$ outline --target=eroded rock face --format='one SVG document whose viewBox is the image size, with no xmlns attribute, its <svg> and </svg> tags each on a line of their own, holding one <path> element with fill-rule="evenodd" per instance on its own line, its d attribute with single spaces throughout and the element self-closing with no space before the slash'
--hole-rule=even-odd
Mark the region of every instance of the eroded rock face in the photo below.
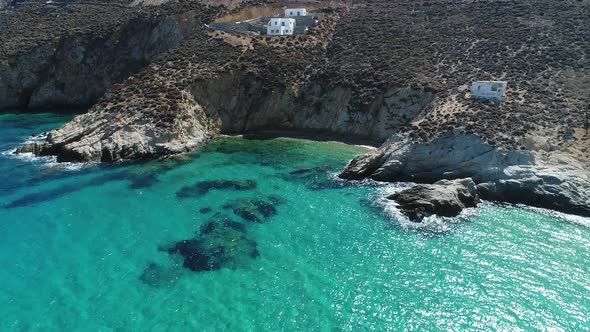
<svg viewBox="0 0 590 332">
<path fill-rule="evenodd" d="M 166 100 L 166 104 L 144 105 L 145 97 L 136 95 L 134 87 L 128 86 L 119 90 L 124 99 L 116 103 L 108 99 L 94 106 L 89 113 L 77 117 L 60 129 L 50 132 L 46 141 L 21 148 L 17 152 L 32 152 L 38 155 L 57 155 L 59 161 L 95 161 L 110 162 L 124 160 L 155 158 L 190 151 L 217 133 L 242 133 L 266 129 L 281 130 L 299 130 L 353 135 L 382 141 L 399 129 L 420 112 L 434 96 L 431 92 L 407 89 L 393 89 L 388 91 L 389 96 L 373 106 L 366 113 L 351 110 L 350 91 L 346 93 L 338 89 L 323 96 L 313 94 L 321 91 L 308 91 L 298 100 L 293 91 L 284 90 L 280 93 L 270 92 L 260 92 L 261 87 L 253 82 L 239 82 L 240 76 L 236 73 L 219 75 L 209 80 L 199 80 L 192 89 L 175 91 L 173 99 Z M 160 74 L 146 79 L 163 80 Z M 348 94 L 348 99 L 340 100 L 340 93 Z M 318 104 L 314 104 L 313 99 L 318 99 Z M 319 111 L 312 105 L 319 105 Z M 157 87 L 166 91 L 167 87 Z"/>
<path fill-rule="evenodd" d="M 262 130 L 301 130 L 351 135 L 367 138 L 381 142 L 405 126 L 428 106 L 436 96 L 432 90 L 394 87 L 384 90 L 372 104 L 364 106 L 359 110 L 351 88 L 337 86 L 330 89 L 322 88 L 322 82 L 314 82 L 297 90 L 284 87 L 278 87 L 270 91 L 259 79 L 241 77 L 239 73 L 224 73 L 213 79 L 203 82 L 198 82 L 192 86 L 191 92 L 206 111 L 209 116 L 220 124 L 223 132 L 230 133 L 241 133 Z"/>
<path fill-rule="evenodd" d="M 354 159 L 339 176 L 345 179 L 357 179 L 370 178 L 380 181 L 394 182 L 399 181 L 408 181 L 432 183 L 441 179 L 453 179 L 469 177 L 475 182 L 482 198 L 515 203 L 521 203 L 584 215 L 590 215 L 590 174 L 584 167 L 584 162 L 570 157 L 566 154 L 553 154 L 529 151 L 507 150 L 487 144 L 479 137 L 458 131 L 454 131 L 425 142 L 411 140 L 407 136 L 397 135 L 388 140 L 380 149 Z"/>
<path fill-rule="evenodd" d="M 427 141 L 412 140 L 406 135 L 394 135 L 377 150 L 361 156 L 353 160 L 340 175 L 341 178 L 348 179 L 370 178 L 380 181 L 398 181 L 403 180 L 419 182 L 434 182 L 441 179 L 453 179 L 467 177 L 472 177 L 477 183 L 500 177 L 503 170 L 507 167 L 513 165 L 528 165 L 534 162 L 534 154 L 528 151 L 508 150 L 492 146 L 477 136 L 457 131 L 443 134 L 435 139 Z"/>
<path fill-rule="evenodd" d="M 456 180 L 442 180 L 432 184 L 420 184 L 411 188 L 389 196 L 388 199 L 395 201 L 408 217 L 415 222 L 421 222 L 423 218 L 431 215 L 435 215 L 447 217 L 455 217 L 464 209 L 470 207 L 476 207 L 479 200 L 475 183 L 469 178 Z"/>
<path fill-rule="evenodd" d="M 163 266 L 153 262 L 151 262 L 145 269 L 142 273 L 139 278 L 143 283 L 152 287 L 160 288 L 163 287 L 168 287 L 173 286 L 175 282 L 179 280 L 182 275 L 182 271 L 174 266 Z"/>
<path fill-rule="evenodd" d="M 38 155 L 56 155 L 59 162 L 90 162 L 94 161 L 109 162 L 124 160 L 134 160 L 149 159 L 191 151 L 205 142 L 216 133 L 216 127 L 209 127 L 206 118 L 199 105 L 195 103 L 191 96 L 188 95 L 177 103 L 176 114 L 183 121 L 174 121 L 168 126 L 162 126 L 157 123 L 157 119 L 148 116 L 141 112 L 131 112 L 124 114 L 110 112 L 108 108 L 104 109 L 96 109 L 88 113 L 79 116 L 59 129 L 49 132 L 46 142 L 37 142 L 23 146 L 15 153 L 32 152 Z"/>
<path fill-rule="evenodd" d="M 507 167 L 503 172 L 501 178 L 481 183 L 477 186 L 480 196 L 484 199 L 519 203 L 535 206 L 549 208 L 568 213 L 590 216 L 590 179 L 588 170 L 574 164 L 546 165 L 541 163 L 537 165 L 519 165 Z"/>
</svg>

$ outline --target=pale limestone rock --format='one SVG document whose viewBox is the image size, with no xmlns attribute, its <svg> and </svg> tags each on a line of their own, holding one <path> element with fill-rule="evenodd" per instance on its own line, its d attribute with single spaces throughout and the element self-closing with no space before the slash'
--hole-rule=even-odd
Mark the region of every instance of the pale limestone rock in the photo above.
<svg viewBox="0 0 590 332">
<path fill-rule="evenodd" d="M 469 178 L 454 180 L 441 180 L 433 184 L 420 184 L 389 196 L 388 199 L 394 200 L 411 221 L 417 222 L 421 222 L 423 218 L 431 215 L 435 215 L 447 217 L 455 217 L 464 209 L 470 207 L 476 207 L 479 200 L 475 183 Z"/>
<path fill-rule="evenodd" d="M 215 127 L 211 127 L 207 125 L 206 117 L 200 105 L 196 103 L 190 94 L 185 93 L 183 100 L 179 104 L 176 111 L 179 118 L 184 119 L 175 121 L 170 127 L 162 127 L 145 118 L 140 112 L 124 117 L 98 108 L 86 114 L 78 116 L 72 121 L 60 128 L 49 133 L 46 142 L 36 142 L 20 148 L 16 153 L 31 152 L 38 154 L 56 154 L 59 161 L 80 161 L 84 162 L 95 161 L 110 162 L 124 160 L 148 159 L 191 151 L 208 140 L 213 135 L 217 132 Z"/>
<path fill-rule="evenodd" d="M 566 155 L 517 150 L 507 150 L 486 144 L 481 138 L 457 131 L 440 136 L 428 142 L 415 142 L 404 136 L 392 136 L 380 149 L 354 159 L 340 175 L 341 178 L 350 179 L 371 178 L 380 181 L 398 181 L 433 182 L 442 179 L 453 179 L 470 177 L 478 184 L 477 188 L 482 198 L 544 207 L 575 214 L 590 215 L 590 175 L 583 161 L 576 160 Z"/>
</svg>

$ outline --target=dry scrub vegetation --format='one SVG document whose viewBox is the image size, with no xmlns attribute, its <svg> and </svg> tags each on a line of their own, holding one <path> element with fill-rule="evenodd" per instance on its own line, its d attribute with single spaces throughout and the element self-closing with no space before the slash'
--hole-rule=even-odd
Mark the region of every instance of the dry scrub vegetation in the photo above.
<svg viewBox="0 0 590 332">
<path fill-rule="evenodd" d="M 175 110 L 183 97 L 182 91 L 188 89 L 194 81 L 209 79 L 223 73 L 231 73 L 241 80 L 264 82 L 264 90 L 287 89 L 304 92 L 306 86 L 319 83 L 325 90 L 337 87 L 351 88 L 354 98 L 354 112 L 363 112 L 388 89 L 394 87 L 413 87 L 435 92 L 437 97 L 431 106 L 404 129 L 417 139 L 428 139 L 442 132 L 460 128 L 486 138 L 490 143 L 512 148 L 527 148 L 533 146 L 524 138 L 549 137 L 544 141 L 551 149 L 571 142 L 587 145 L 587 135 L 579 134 L 586 124 L 586 109 L 590 98 L 590 2 L 573 0 L 482 0 L 478 1 L 434 0 L 354 1 L 354 8 L 324 9 L 325 19 L 307 35 L 294 37 L 257 37 L 244 43 L 225 43 L 227 39 L 211 33 L 204 28 L 198 30 L 179 47 L 163 55 L 144 71 L 112 89 L 96 107 L 118 112 L 144 112 L 146 121 L 154 121 L 162 125 L 176 121 Z M 235 15 L 249 6 L 268 4 L 269 0 L 242 2 L 233 8 L 204 6 L 190 1 L 169 1 L 165 5 L 116 10 L 100 7 L 71 7 L 48 10 L 41 6 L 0 16 L 0 26 L 9 28 L 9 34 L 0 34 L 0 61 L 67 33 L 106 33 L 116 25 L 137 15 L 166 15 L 193 10 L 205 24 L 225 15 Z M 470 81 L 487 79 L 509 81 L 508 102 L 501 105 L 466 98 Z"/>
</svg>

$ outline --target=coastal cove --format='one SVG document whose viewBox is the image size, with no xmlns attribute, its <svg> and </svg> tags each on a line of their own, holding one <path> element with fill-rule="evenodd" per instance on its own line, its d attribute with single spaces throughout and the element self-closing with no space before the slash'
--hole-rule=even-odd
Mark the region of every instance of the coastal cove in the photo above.
<svg viewBox="0 0 590 332">
<path fill-rule="evenodd" d="M 398 200 L 419 220 L 425 212 L 453 217 L 459 206 L 474 207 L 479 198 L 492 201 L 522 204 L 590 217 L 590 114 L 585 87 L 590 78 L 590 28 L 587 1 L 425 1 L 333 1 L 317 3 L 295 28 L 297 34 L 279 36 L 264 34 L 265 15 L 295 3 L 277 0 L 198 1 L 184 0 L 133 1 L 117 0 L 117 7 L 81 5 L 59 6 L 35 0 L 23 6 L 3 6 L 0 26 L 9 32 L 0 36 L 0 75 L 0 110 L 28 110 L 57 107 L 88 107 L 88 111 L 63 125 L 16 147 L 15 154 L 57 157 L 57 162 L 130 162 L 160 159 L 193 152 L 215 137 L 273 131 L 329 133 L 346 137 L 362 137 L 380 146 L 353 159 L 338 175 L 342 180 L 409 181 L 435 185 Z M 501 97 L 494 101 L 472 90 L 475 83 L 500 83 Z M 449 194 L 435 204 L 423 199 L 426 191 Z M 470 198 L 458 204 L 456 199 L 467 193 Z M 226 22 L 233 17 L 241 22 Z"/>
<path fill-rule="evenodd" d="M 384 197 L 412 184 L 341 180 L 337 176 L 350 160 L 366 152 L 365 148 L 333 142 L 289 138 L 219 137 L 191 153 L 154 161 L 104 164 L 56 163 L 53 157 L 14 156 L 12 152 L 36 134 L 52 130 L 71 120 L 73 115 L 50 113 L 1 113 L 0 118 L 0 258 L 0 302 L 5 303 L 0 330 L 206 330 L 351 330 L 448 329 L 545 329 L 590 330 L 590 266 L 590 219 L 522 206 L 486 202 L 466 210 L 456 219 L 431 217 L 420 224 L 412 224 Z"/>
</svg>

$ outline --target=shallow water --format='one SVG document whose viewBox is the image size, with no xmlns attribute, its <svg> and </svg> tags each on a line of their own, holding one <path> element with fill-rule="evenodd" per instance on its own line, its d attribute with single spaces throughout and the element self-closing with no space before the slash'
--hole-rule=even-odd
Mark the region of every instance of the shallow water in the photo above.
<svg viewBox="0 0 590 332">
<path fill-rule="evenodd" d="M 258 140 L 227 138 L 214 141 L 196 153 L 179 159 L 127 165 L 57 166 L 48 159 L 15 158 L 7 154 L 0 155 L 0 302 L 2 306 L 1 330 L 212 330 L 378 330 L 541 329 L 590 330 L 590 220 L 522 207 L 488 204 L 467 212 L 455 221 L 432 219 L 424 227 L 414 228 L 392 208 L 368 201 L 400 187 L 365 183 L 348 184 L 334 178 L 335 172 L 363 150 L 341 144 L 288 139 Z M 48 114 L 0 114 L 0 151 L 9 151 L 32 135 L 58 126 L 71 116 Z M 198 271 L 192 271 L 174 248 L 184 239 L 215 250 L 206 264 L 196 264 Z M 217 222 L 213 228 L 204 226 L 212 220 Z M 231 227 L 219 220 L 232 219 Z"/>
</svg>

